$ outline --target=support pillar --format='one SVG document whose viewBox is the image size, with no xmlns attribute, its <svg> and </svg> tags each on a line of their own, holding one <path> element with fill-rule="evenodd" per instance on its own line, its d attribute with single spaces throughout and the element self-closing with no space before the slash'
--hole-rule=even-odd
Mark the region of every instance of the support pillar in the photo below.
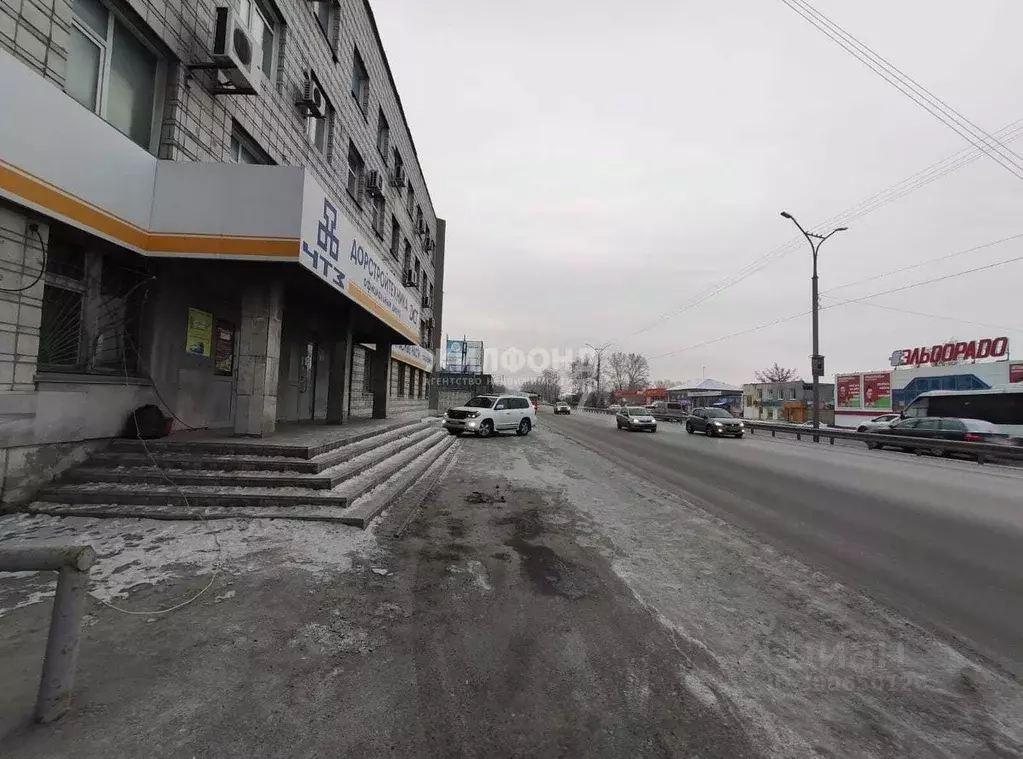
<svg viewBox="0 0 1023 759">
<path fill-rule="evenodd" d="M 391 344 L 378 342 L 370 358 L 372 364 L 371 381 L 373 397 L 373 407 L 372 418 L 377 419 L 384 419 L 387 415 L 387 401 L 389 393 L 390 379 L 389 375 L 391 362 Z"/>
<path fill-rule="evenodd" d="M 236 435 L 263 436 L 274 433 L 276 421 L 282 317 L 283 313 L 283 285 L 279 282 L 252 282 L 245 288 L 242 299 L 242 313 L 239 341 L 239 360 L 234 431 Z"/>
<path fill-rule="evenodd" d="M 349 321 L 342 334 L 335 336 L 329 350 L 330 361 L 328 385 L 327 412 L 326 420 L 328 424 L 341 424 L 344 420 L 344 414 L 347 403 L 347 394 L 346 390 L 349 370 L 348 364 L 352 346 L 352 329 Z"/>
</svg>

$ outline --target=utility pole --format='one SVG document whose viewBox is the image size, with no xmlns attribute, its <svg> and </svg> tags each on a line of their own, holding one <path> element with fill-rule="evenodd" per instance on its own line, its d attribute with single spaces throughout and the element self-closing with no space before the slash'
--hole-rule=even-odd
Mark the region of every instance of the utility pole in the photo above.
<svg viewBox="0 0 1023 759">
<path fill-rule="evenodd" d="M 813 428 L 816 433 L 820 425 L 820 378 L 824 373 L 824 359 L 819 350 L 819 303 L 818 280 L 818 253 L 823 242 L 838 232 L 848 231 L 846 227 L 839 227 L 824 235 L 807 232 L 792 215 L 785 211 L 781 211 L 781 216 L 790 220 L 794 223 L 810 244 L 812 252 L 812 346 L 811 369 L 813 388 Z M 814 433 L 813 441 L 818 443 L 819 437 Z"/>
<path fill-rule="evenodd" d="M 596 386 L 597 404 L 601 403 L 602 399 L 601 392 L 601 380 L 602 354 L 612 343 L 609 342 L 598 348 L 589 343 L 585 344 L 592 349 L 596 352 L 597 359 L 596 376 Z"/>
</svg>

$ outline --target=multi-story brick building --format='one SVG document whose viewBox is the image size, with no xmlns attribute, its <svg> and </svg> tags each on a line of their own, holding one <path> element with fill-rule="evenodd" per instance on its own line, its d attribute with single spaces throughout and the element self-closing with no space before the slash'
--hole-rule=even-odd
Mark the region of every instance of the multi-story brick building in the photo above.
<svg viewBox="0 0 1023 759">
<path fill-rule="evenodd" d="M 368 0 L 0 0 L 0 383 L 0 438 L 4 501 L 15 501 L 119 431 L 131 409 L 152 401 L 174 416 L 176 426 L 223 428 L 244 435 L 268 435 L 280 421 L 322 418 L 338 424 L 350 417 L 424 411 L 439 338 L 445 224 L 437 218 Z"/>
</svg>

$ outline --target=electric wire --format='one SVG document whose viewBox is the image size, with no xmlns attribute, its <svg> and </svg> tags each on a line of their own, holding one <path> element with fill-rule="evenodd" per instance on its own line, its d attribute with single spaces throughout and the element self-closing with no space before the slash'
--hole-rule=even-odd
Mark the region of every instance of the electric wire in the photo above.
<svg viewBox="0 0 1023 759">
<path fill-rule="evenodd" d="M 844 300 L 818 308 L 822 311 L 841 306 L 852 304 L 934 283 L 948 280 L 1014 263 L 1023 260 L 1023 255 L 1016 257 L 953 273 L 897 287 L 848 300 Z M 798 313 L 776 319 L 772 321 L 693 345 L 677 349 L 650 357 L 650 361 L 707 346 L 725 340 L 759 331 L 789 321 L 812 314 L 812 310 L 807 310 Z"/>
<path fill-rule="evenodd" d="M 42 278 L 47 268 L 48 248 L 42 237 L 37 224 L 33 222 L 28 224 L 25 234 L 25 247 L 28 248 L 29 231 L 34 232 L 38 238 L 43 255 L 40 269 L 36 276 L 30 284 L 19 288 L 0 288 L 0 292 L 13 293 L 19 293 L 30 289 L 36 285 Z"/>
</svg>

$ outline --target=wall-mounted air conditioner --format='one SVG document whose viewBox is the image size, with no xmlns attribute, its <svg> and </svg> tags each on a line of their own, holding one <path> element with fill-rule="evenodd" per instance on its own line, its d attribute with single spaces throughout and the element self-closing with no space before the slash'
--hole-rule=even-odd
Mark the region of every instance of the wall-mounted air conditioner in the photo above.
<svg viewBox="0 0 1023 759">
<path fill-rule="evenodd" d="M 394 187 L 403 188 L 407 181 L 406 174 L 403 167 L 396 167 L 395 171 L 392 173 L 391 182 Z"/>
<path fill-rule="evenodd" d="M 421 217 L 416 224 L 415 231 L 417 235 L 423 235 L 427 232 L 425 222 Z"/>
<path fill-rule="evenodd" d="M 435 250 L 435 243 L 433 239 L 428 234 L 424 240 L 423 247 L 424 251 L 429 252 Z"/>
<path fill-rule="evenodd" d="M 220 6 L 216 8 L 216 21 L 212 57 L 218 69 L 230 82 L 238 94 L 260 94 L 261 74 L 257 64 L 262 58 L 260 46 L 240 19 L 232 7 Z"/>
<path fill-rule="evenodd" d="M 302 113 L 307 117 L 320 119 L 326 117 L 326 101 L 322 91 L 312 76 L 307 76 L 304 81 L 300 97 L 296 104 Z"/>
<path fill-rule="evenodd" d="M 368 193 L 371 197 L 384 197 L 384 181 L 380 171 L 373 170 L 368 173 L 366 189 Z"/>
</svg>

